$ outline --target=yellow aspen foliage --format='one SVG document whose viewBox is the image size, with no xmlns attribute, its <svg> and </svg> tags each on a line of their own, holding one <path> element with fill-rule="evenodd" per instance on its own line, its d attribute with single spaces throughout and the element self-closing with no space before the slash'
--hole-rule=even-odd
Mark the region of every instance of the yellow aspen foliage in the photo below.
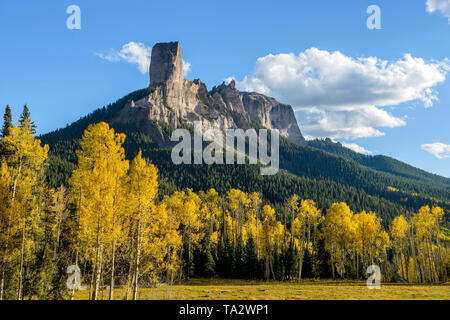
<svg viewBox="0 0 450 320">
<path fill-rule="evenodd" d="M 188 188 L 186 191 L 176 192 L 169 197 L 165 197 L 163 202 L 166 206 L 167 210 L 176 217 L 180 223 L 180 230 L 183 241 L 183 247 L 180 254 L 181 258 L 185 252 L 186 258 L 186 273 L 188 278 L 192 272 L 193 262 L 193 249 L 198 246 L 205 234 L 205 228 L 200 216 L 201 202 L 200 197 Z"/>
<path fill-rule="evenodd" d="M 383 229 L 380 219 L 372 212 L 367 213 L 363 211 L 353 216 L 354 224 L 354 234 L 356 246 L 356 252 L 361 259 L 361 263 L 364 270 L 368 266 L 375 263 L 377 261 L 381 261 L 384 257 L 386 249 L 389 244 L 389 239 L 387 234 Z"/>
<path fill-rule="evenodd" d="M 33 130 L 30 119 L 25 119 L 20 127 L 12 127 L 9 131 L 9 135 L 3 137 L 2 142 L 6 157 L 6 162 L 7 166 L 2 165 L 2 173 L 4 181 L 4 186 L 8 190 L 7 194 L 9 199 L 6 204 L 9 208 L 9 216 L 15 221 L 16 235 L 19 240 L 17 248 L 19 260 L 17 294 L 17 299 L 23 299 L 23 291 L 24 265 L 30 254 L 35 241 L 32 233 L 38 234 L 40 226 L 40 213 L 37 196 L 42 188 L 42 174 L 45 168 L 49 149 L 48 145 L 41 146 L 41 141 L 33 136 Z M 8 189 L 8 181 L 11 181 Z M 8 175 L 5 171 L 9 171 Z"/>
<path fill-rule="evenodd" d="M 220 224 L 223 219 L 223 215 L 221 202 L 221 198 L 215 189 L 212 188 L 206 192 L 200 191 L 199 196 L 202 201 L 201 215 L 201 219 L 204 225 L 207 226 L 207 230 L 210 236 L 210 237 L 216 232 L 220 229 Z"/>
<path fill-rule="evenodd" d="M 139 285 L 139 280 L 142 274 L 146 274 L 151 276 L 154 281 L 156 278 L 154 264 L 159 261 L 162 249 L 158 247 L 154 238 L 160 228 L 159 224 L 167 221 L 167 215 L 165 212 L 159 216 L 154 202 L 158 189 L 157 174 L 157 170 L 152 164 L 147 164 L 146 160 L 142 157 L 142 153 L 140 150 L 138 155 L 132 160 L 127 177 L 128 181 L 126 189 L 127 199 L 126 203 L 127 221 L 128 226 L 127 229 L 130 233 L 131 242 L 130 246 L 131 256 L 131 263 L 133 267 L 132 277 L 133 298 L 136 299 Z"/>
<path fill-rule="evenodd" d="M 111 262 L 111 279 L 114 279 L 114 268 L 115 248 L 121 232 L 120 216 L 124 211 L 121 206 L 125 179 L 129 164 L 125 158 L 125 154 L 122 145 L 125 139 L 125 134 L 116 134 L 107 123 L 102 122 L 97 124 L 88 126 L 79 143 L 81 148 L 77 150 L 78 166 L 74 171 L 70 180 L 71 189 L 74 199 L 78 204 L 79 218 L 79 235 L 81 248 L 85 251 L 85 257 L 92 263 L 94 270 L 92 285 L 91 298 L 96 300 L 106 257 L 106 252 L 110 252 Z M 111 286 L 110 297 L 112 299 L 112 291 L 115 286 Z"/>
<path fill-rule="evenodd" d="M 413 218 L 413 223 L 415 230 L 415 244 L 417 251 L 417 260 L 416 262 L 420 271 L 419 277 L 422 282 L 438 282 L 445 272 L 445 252 L 442 248 L 440 240 L 440 225 L 444 212 L 441 208 L 437 207 L 430 208 L 429 206 L 422 206 Z"/>
<path fill-rule="evenodd" d="M 260 233 L 260 256 L 265 259 L 266 264 L 265 269 L 265 273 L 266 279 L 269 279 L 271 274 L 273 278 L 275 278 L 273 270 L 273 261 L 275 250 L 275 246 L 283 240 L 284 231 L 284 227 L 281 222 L 277 221 L 275 214 L 275 210 L 269 205 L 265 205 L 263 208 L 262 217 L 262 221 Z"/>
<path fill-rule="evenodd" d="M 348 250 L 353 240 L 354 229 L 353 218 L 353 213 L 345 202 L 334 203 L 327 211 L 324 221 L 324 225 L 322 231 L 322 236 L 325 242 L 325 248 L 330 252 L 333 277 L 335 277 L 334 268 L 338 268 L 341 278 L 343 278 L 345 272 L 346 256 Z"/>
<path fill-rule="evenodd" d="M 235 244 L 240 240 L 242 240 L 243 228 L 244 222 L 246 221 L 249 208 L 251 201 L 248 194 L 238 189 L 231 189 L 227 194 L 228 206 L 231 216 L 237 224 L 236 228 L 233 229 L 233 235 L 232 239 Z"/>
<path fill-rule="evenodd" d="M 0 169 L 0 268 L 1 272 L 0 277 L 0 300 L 3 300 L 4 296 L 5 280 L 6 274 L 5 270 L 9 267 L 11 262 L 17 259 L 18 252 L 15 246 L 14 235 L 18 233 L 19 229 L 19 225 L 17 223 L 13 214 L 11 214 L 11 193 L 12 179 L 6 162 L 2 162 Z"/>
<path fill-rule="evenodd" d="M 295 194 L 288 202 L 288 208 L 297 214 L 292 224 L 292 234 L 298 241 L 298 257 L 299 255 L 298 267 L 299 273 L 298 278 L 301 280 L 304 255 L 306 250 L 313 254 L 313 248 L 312 241 L 315 236 L 319 224 L 323 219 L 320 210 L 316 206 L 315 202 L 311 200 L 302 200 L 299 208 L 297 202 L 298 198 Z"/>
<path fill-rule="evenodd" d="M 397 271 L 403 278 L 408 279 L 408 264 L 407 253 L 406 251 L 409 245 L 410 225 L 403 215 L 395 217 L 391 225 L 390 231 L 390 235 L 393 249 L 395 257 L 394 260 L 394 265 L 396 263 Z"/>
</svg>

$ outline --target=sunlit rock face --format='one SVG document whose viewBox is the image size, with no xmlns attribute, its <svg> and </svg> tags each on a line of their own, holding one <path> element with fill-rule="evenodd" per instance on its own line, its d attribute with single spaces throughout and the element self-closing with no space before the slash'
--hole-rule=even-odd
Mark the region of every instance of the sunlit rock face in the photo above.
<svg viewBox="0 0 450 320">
<path fill-rule="evenodd" d="M 204 83 L 197 79 L 191 82 L 183 77 L 183 63 L 181 47 L 179 42 L 170 42 L 168 43 L 158 43 L 153 47 L 150 68 L 150 78 L 149 95 L 138 101 L 132 101 L 123 108 L 113 122 L 124 123 L 133 123 L 142 131 L 150 135 L 158 144 L 165 145 L 170 140 L 167 134 L 157 124 L 163 122 L 174 128 L 185 126 L 192 127 L 194 121 L 202 120 L 203 130 L 218 129 L 225 133 L 225 129 L 250 129 L 253 121 L 269 129 L 278 129 L 282 135 L 296 142 L 303 143 L 304 139 L 300 131 L 291 106 L 280 103 L 274 99 L 257 93 L 249 93 L 237 91 L 234 80 L 227 84 L 223 83 L 209 91 Z"/>
</svg>

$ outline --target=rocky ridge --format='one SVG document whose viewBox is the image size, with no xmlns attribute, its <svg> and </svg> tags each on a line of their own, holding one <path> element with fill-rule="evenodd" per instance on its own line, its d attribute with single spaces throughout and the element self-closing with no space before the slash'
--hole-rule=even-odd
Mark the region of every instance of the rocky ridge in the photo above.
<svg viewBox="0 0 450 320">
<path fill-rule="evenodd" d="M 150 135 L 161 145 L 165 145 L 170 138 L 167 133 L 154 123 L 162 122 L 173 128 L 184 126 L 192 126 L 194 121 L 202 120 L 203 130 L 218 129 L 223 132 L 227 129 L 248 129 L 252 127 L 254 122 L 269 129 L 278 129 L 281 135 L 299 143 L 304 143 L 305 140 L 300 131 L 291 106 L 279 102 L 272 98 L 256 93 L 241 92 L 236 88 L 234 80 L 227 84 L 223 83 L 209 91 L 204 83 L 198 79 L 191 81 L 184 79 L 182 54 L 179 42 L 171 42 L 167 43 L 158 43 L 153 47 L 151 59 L 149 95 L 137 101 L 132 101 L 125 106 L 113 121 L 119 123 L 135 123 L 139 129 Z"/>
</svg>

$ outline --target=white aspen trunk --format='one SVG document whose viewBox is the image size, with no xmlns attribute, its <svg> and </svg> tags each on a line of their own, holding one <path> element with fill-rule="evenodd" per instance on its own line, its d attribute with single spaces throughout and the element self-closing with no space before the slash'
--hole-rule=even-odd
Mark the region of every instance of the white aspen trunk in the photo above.
<svg viewBox="0 0 450 320">
<path fill-rule="evenodd" d="M 114 279 L 115 269 L 115 241 L 113 241 L 112 248 L 112 259 L 111 266 L 110 281 L 109 300 L 114 300 L 114 287 L 115 283 Z"/>
<path fill-rule="evenodd" d="M 101 229 L 100 224 L 100 213 L 98 217 L 96 248 L 97 246 L 96 255 L 96 259 L 94 271 L 94 284 L 92 300 L 97 300 L 98 295 L 98 291 L 100 283 L 101 272 L 102 250 L 102 246 L 100 238 Z"/>
<path fill-rule="evenodd" d="M 22 300 L 23 298 L 23 272 L 24 258 L 25 252 L 24 254 L 25 246 L 25 222 L 24 225 L 22 229 L 21 251 L 20 259 L 19 272 L 19 283 L 17 293 L 17 300 Z"/>
<path fill-rule="evenodd" d="M 74 289 L 73 287 L 71 295 L 71 300 L 74 300 L 75 291 L 75 287 Z M 78 249 L 76 252 L 75 264 L 78 265 Z"/>
<path fill-rule="evenodd" d="M 134 277 L 133 296 L 133 300 L 137 300 L 138 291 L 139 285 L 139 267 L 140 261 L 141 243 L 140 239 L 138 236 L 137 245 L 136 255 L 135 266 Z"/>
<path fill-rule="evenodd" d="M 4 291 L 4 284 L 5 272 L 6 271 L 2 270 L 0 284 L 0 301 L 4 300 L 3 299 Z"/>
</svg>

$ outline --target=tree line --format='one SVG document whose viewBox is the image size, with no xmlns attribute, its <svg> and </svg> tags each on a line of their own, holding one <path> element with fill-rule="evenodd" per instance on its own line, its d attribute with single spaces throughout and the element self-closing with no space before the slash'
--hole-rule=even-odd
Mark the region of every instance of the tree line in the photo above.
<svg viewBox="0 0 450 320">
<path fill-rule="evenodd" d="M 196 192 L 186 189 L 159 196 L 158 169 L 139 152 L 131 161 L 127 160 L 123 146 L 127 136 L 116 132 L 105 122 L 89 125 L 82 136 L 76 153 L 77 161 L 67 187 L 51 188 L 46 180 L 49 147 L 35 137 L 35 128 L 26 105 L 16 126 L 12 126 L 10 107 L 5 110 L 0 152 L 0 299 L 71 299 L 75 292 L 67 289 L 67 266 L 79 265 L 82 275 L 82 286 L 89 291 L 89 299 L 96 300 L 103 291 L 107 290 L 109 298 L 138 299 L 140 288 L 164 283 L 171 284 L 193 277 L 214 277 L 277 280 L 327 277 L 353 279 L 365 279 L 365 269 L 372 264 L 379 264 L 386 281 L 398 276 L 415 283 L 439 283 L 447 280 L 450 268 L 449 230 L 442 226 L 444 210 L 436 206 L 424 206 L 415 214 L 398 215 L 386 229 L 375 212 L 353 213 L 345 202 L 334 203 L 323 213 L 313 200 L 302 200 L 294 193 L 278 208 L 273 208 L 258 191 L 249 193 L 233 188 L 220 195 L 215 189 Z M 123 288 L 120 296 L 114 291 L 118 287 Z"/>
</svg>

